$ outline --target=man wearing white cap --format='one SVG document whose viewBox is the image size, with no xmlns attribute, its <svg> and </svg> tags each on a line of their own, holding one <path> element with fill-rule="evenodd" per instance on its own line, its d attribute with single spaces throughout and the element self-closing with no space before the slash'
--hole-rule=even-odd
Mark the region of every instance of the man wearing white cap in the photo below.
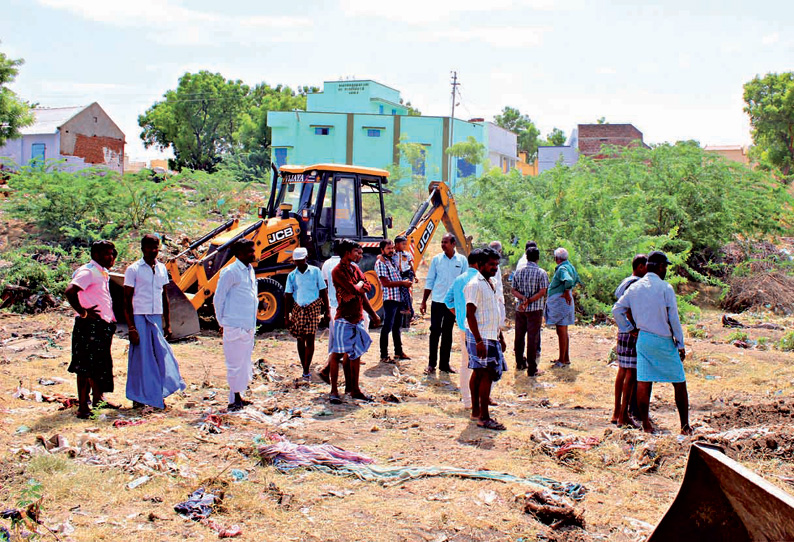
<svg viewBox="0 0 794 542">
<path fill-rule="evenodd" d="M 285 307 L 289 332 L 297 339 L 297 349 L 303 371 L 303 380 L 311 380 L 310 367 L 315 347 L 315 337 L 320 317 L 330 318 L 328 291 L 320 269 L 307 263 L 307 248 L 300 247 L 293 250 L 293 260 L 296 265 L 296 269 L 289 273 L 286 281 L 285 294 Z"/>
</svg>

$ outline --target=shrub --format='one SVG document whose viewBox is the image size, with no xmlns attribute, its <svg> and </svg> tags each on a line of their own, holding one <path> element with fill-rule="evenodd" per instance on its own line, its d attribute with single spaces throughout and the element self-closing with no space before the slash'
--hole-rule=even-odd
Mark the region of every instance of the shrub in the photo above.
<svg viewBox="0 0 794 542">
<path fill-rule="evenodd" d="M 729 334 L 727 338 L 726 337 L 726 342 L 731 343 L 735 341 L 746 341 L 749 339 L 749 335 L 745 331 L 736 330 Z"/>
<path fill-rule="evenodd" d="M 707 336 L 706 330 L 694 324 L 689 324 L 687 327 L 687 331 L 690 337 L 700 339 L 706 338 Z"/>
<path fill-rule="evenodd" d="M 778 344 L 778 348 L 782 351 L 787 352 L 794 350 L 794 331 L 791 331 L 782 336 Z"/>
</svg>

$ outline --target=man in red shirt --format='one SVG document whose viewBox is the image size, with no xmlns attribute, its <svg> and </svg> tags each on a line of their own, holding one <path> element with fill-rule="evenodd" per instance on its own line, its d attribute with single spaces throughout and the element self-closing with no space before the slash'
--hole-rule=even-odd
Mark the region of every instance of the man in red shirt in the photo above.
<svg viewBox="0 0 794 542">
<path fill-rule="evenodd" d="M 334 321 L 333 342 L 331 346 L 332 355 L 330 369 L 331 390 L 330 403 L 337 404 L 342 402 L 337 386 L 340 362 L 347 364 L 349 368 L 346 372 L 350 377 L 349 389 L 352 398 L 368 401 L 372 399 L 361 391 L 359 384 L 360 358 L 369 348 L 372 342 L 363 322 L 363 311 L 366 310 L 375 326 L 379 325 L 380 319 L 370 305 L 366 294 L 372 287 L 358 267 L 352 264 L 361 258 L 362 248 L 357 242 L 345 239 L 340 242 L 338 250 L 341 260 L 332 272 L 332 280 L 336 291 L 338 306 Z"/>
</svg>

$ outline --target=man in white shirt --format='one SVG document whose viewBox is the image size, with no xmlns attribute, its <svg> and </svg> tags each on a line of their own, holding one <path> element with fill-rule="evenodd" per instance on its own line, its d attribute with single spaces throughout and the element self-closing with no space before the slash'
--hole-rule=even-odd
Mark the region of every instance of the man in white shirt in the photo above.
<svg viewBox="0 0 794 542">
<path fill-rule="evenodd" d="M 516 273 L 528 265 L 528 259 L 527 261 L 526 251 L 531 247 L 537 247 L 536 241 L 526 241 L 524 252 L 518 261 L 516 265 L 515 273 Z"/>
<path fill-rule="evenodd" d="M 242 399 L 242 395 L 252 378 L 252 369 L 251 356 L 253 351 L 256 326 L 256 315 L 258 303 L 257 294 L 257 282 L 252 264 L 256 258 L 254 242 L 248 239 L 239 239 L 232 247 L 236 260 L 221 271 L 214 297 L 215 314 L 223 334 L 223 346 L 227 371 L 227 381 L 230 388 L 228 410 L 233 411 L 241 410 L 249 402 Z"/>
<path fill-rule="evenodd" d="M 160 240 L 155 234 L 147 234 L 141 240 L 142 258 L 127 268 L 124 281 L 125 311 L 129 329 L 128 369 L 126 395 L 136 408 L 146 405 L 161 409 L 165 408 L 164 398 L 186 387 L 180 374 L 177 361 L 164 335 L 170 335 L 170 324 L 168 299 L 164 288 L 170 281 L 166 268 L 157 258 L 160 247 Z"/>
<path fill-rule="evenodd" d="M 483 250 L 484 254 L 481 261 L 479 272 L 464 288 L 467 316 L 466 346 L 469 359 L 469 367 L 474 371 L 469 384 L 472 398 L 472 410 L 471 417 L 479 420 L 478 427 L 495 430 L 504 430 L 505 426 L 489 416 L 490 393 L 493 382 L 498 381 L 506 367 L 503 352 L 506 346 L 500 327 L 501 313 L 497 297 L 496 283 L 493 278 L 497 270 L 500 258 L 498 253 L 489 248 Z"/>
</svg>

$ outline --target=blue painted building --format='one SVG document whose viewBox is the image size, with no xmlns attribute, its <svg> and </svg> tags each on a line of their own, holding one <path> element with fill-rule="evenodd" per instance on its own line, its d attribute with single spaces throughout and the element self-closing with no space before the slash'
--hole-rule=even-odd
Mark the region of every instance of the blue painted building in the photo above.
<svg viewBox="0 0 794 542">
<path fill-rule="evenodd" d="M 440 179 L 454 186 L 460 178 L 483 173 L 483 164 L 474 166 L 456 158 L 450 160 L 445 152 L 452 138 L 453 143 L 464 141 L 470 136 L 484 145 L 491 165 L 505 169 L 515 166 L 517 158 L 517 140 L 515 134 L 479 119 L 465 121 L 448 117 L 410 116 L 408 107 L 402 104 L 399 91 L 370 80 L 324 82 L 324 92 L 307 95 L 307 111 L 271 112 L 267 115 L 272 137 L 272 160 L 279 165 L 326 163 L 351 164 L 382 168 L 392 165 L 399 165 L 418 174 L 423 174 L 430 180 Z M 424 160 L 411 165 L 401 156 L 397 145 L 402 142 L 420 143 L 424 149 Z"/>
</svg>

